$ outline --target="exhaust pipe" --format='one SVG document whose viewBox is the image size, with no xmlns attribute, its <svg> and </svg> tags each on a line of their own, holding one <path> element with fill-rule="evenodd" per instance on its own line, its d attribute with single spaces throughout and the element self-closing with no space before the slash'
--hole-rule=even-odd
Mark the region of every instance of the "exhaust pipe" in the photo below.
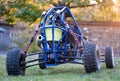
<svg viewBox="0 0 120 81">
<path fill-rule="evenodd" d="M 36 39 L 36 44 L 40 47 L 42 47 L 41 42 L 43 41 L 44 37 L 42 35 L 38 35 Z"/>
</svg>

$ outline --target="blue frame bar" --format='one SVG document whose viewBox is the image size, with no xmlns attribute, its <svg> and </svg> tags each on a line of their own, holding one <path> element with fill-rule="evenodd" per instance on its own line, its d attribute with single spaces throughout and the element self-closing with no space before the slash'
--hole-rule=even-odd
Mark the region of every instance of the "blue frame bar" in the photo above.
<svg viewBox="0 0 120 81">
<path fill-rule="evenodd" d="M 60 7 L 51 8 L 44 17 L 42 23 L 41 21 L 41 25 L 40 32 L 41 30 L 40 34 L 44 37 L 44 41 L 43 39 L 42 44 L 44 48 L 42 50 L 46 51 L 45 52 L 44 55 L 44 59 L 46 62 L 46 66 L 53 66 L 58 65 L 57 62 L 59 60 L 58 55 L 60 54 L 56 53 L 55 52 L 55 51 L 59 51 L 60 49 L 60 47 L 59 47 L 61 43 L 63 40 L 63 38 L 64 40 L 65 38 L 64 43 L 61 49 L 65 51 L 67 50 L 68 38 L 68 33 L 67 29 L 64 25 L 64 22 L 66 22 L 64 19 L 65 10 L 68 14 L 69 12 L 70 17 L 72 18 L 76 28 L 77 29 L 79 33 L 75 35 L 78 37 L 80 37 L 80 42 L 82 39 L 82 35 L 81 30 L 78 25 L 76 21 L 69 8 L 65 6 L 58 6 Z M 51 40 L 52 44 L 52 49 L 49 48 L 49 41 L 47 41 L 46 36 L 46 30 L 47 28 L 51 28 L 52 30 L 52 34 L 51 32 L 52 36 L 52 42 Z M 62 36 L 59 41 L 58 40 L 56 44 L 55 42 L 54 37 L 55 32 L 54 34 L 54 28 L 57 28 L 61 30 L 62 32 Z M 54 57 L 55 63 L 51 64 L 48 63 L 48 55 L 49 53 L 53 53 Z M 63 28 L 56 26 L 55 25 L 55 21 L 57 17 L 59 18 L 60 22 L 63 26 Z M 53 16 L 51 21 L 52 21 L 51 25 L 47 26 L 46 24 L 47 22 L 47 18 L 49 18 L 49 16 Z M 66 9 L 62 12 L 58 14 L 56 14 L 56 11 L 59 10 L 63 9 L 64 8 Z M 64 52 L 64 56 L 66 56 L 66 52 Z"/>
</svg>

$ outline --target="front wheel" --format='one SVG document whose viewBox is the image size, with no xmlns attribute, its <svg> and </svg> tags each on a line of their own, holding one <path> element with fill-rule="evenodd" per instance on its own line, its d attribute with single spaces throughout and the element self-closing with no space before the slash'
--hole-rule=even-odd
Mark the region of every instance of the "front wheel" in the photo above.
<svg viewBox="0 0 120 81">
<path fill-rule="evenodd" d="M 90 43 L 86 43 L 84 46 L 83 50 L 83 54 L 82 58 L 84 66 L 86 72 L 89 73 L 94 72 L 100 70 L 100 61 L 101 63 L 100 58 L 99 51 L 97 45 Z"/>
<path fill-rule="evenodd" d="M 106 47 L 105 52 L 105 57 L 106 67 L 109 68 L 114 68 L 115 65 L 114 60 L 114 55 L 113 48 L 111 47 Z"/>
<path fill-rule="evenodd" d="M 25 63 L 25 57 L 22 56 L 25 56 L 20 53 L 22 51 L 18 48 L 14 48 L 10 50 L 7 55 L 6 62 L 6 67 L 8 75 L 24 75 L 25 73 L 25 64 L 21 64 L 24 63 Z"/>
</svg>

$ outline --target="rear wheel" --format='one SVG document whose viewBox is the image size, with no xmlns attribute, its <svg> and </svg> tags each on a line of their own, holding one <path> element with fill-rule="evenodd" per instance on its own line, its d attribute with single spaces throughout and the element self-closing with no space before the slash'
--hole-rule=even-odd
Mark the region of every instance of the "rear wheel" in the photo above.
<svg viewBox="0 0 120 81">
<path fill-rule="evenodd" d="M 18 48 L 14 48 L 10 50 L 7 55 L 6 63 L 6 67 L 8 75 L 24 75 L 25 73 L 25 64 L 21 64 L 25 62 L 25 59 L 24 54 L 23 56 L 20 52 L 22 51 Z"/>
<path fill-rule="evenodd" d="M 46 69 L 47 68 L 45 63 L 40 63 L 44 61 L 44 55 L 43 54 L 39 54 L 38 56 L 39 58 L 39 62 L 38 60 L 39 64 L 39 68 L 42 69 Z"/>
<path fill-rule="evenodd" d="M 83 54 L 82 58 L 85 70 L 87 73 L 95 72 L 99 70 L 100 70 L 100 58 L 99 51 L 97 45 L 90 43 L 88 43 L 84 45 Z"/>
<path fill-rule="evenodd" d="M 115 65 L 114 60 L 114 55 L 113 48 L 111 47 L 106 47 L 105 52 L 105 57 L 106 67 L 109 68 L 114 68 Z"/>
<path fill-rule="evenodd" d="M 40 65 L 39 63 L 39 68 L 42 69 L 46 69 L 46 67 L 45 63 L 41 63 Z"/>
</svg>

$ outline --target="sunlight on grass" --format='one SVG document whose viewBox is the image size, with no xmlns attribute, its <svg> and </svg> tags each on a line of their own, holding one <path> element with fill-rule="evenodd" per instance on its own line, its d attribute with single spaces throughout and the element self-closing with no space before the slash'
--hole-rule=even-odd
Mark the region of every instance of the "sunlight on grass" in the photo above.
<svg viewBox="0 0 120 81">
<path fill-rule="evenodd" d="M 37 66 L 29 68 L 26 71 L 26 75 L 24 76 L 8 76 L 6 72 L 5 65 L 5 57 L 0 57 L 0 81 L 119 81 L 120 79 L 120 74 L 119 76 L 120 72 L 120 62 L 119 58 L 116 62 L 116 66 L 115 69 L 106 69 L 105 64 L 103 63 L 100 71 L 98 72 L 96 72 L 88 74 L 85 72 L 83 66 L 76 64 L 77 65 L 73 64 L 65 64 L 54 67 L 48 67 L 48 69 L 43 70 L 39 69 L 39 67 Z"/>
</svg>

